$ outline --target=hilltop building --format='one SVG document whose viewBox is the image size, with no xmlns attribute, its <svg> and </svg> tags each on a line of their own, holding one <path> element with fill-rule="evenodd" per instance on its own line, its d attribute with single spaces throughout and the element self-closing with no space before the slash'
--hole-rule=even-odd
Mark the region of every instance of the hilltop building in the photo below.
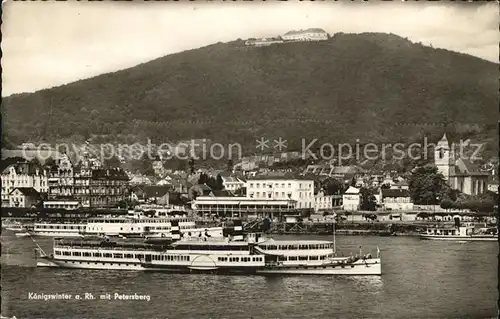
<svg viewBox="0 0 500 319">
<path fill-rule="evenodd" d="M 327 40 L 328 38 L 328 33 L 322 29 L 318 28 L 309 28 L 311 29 L 303 30 L 299 30 L 297 31 L 293 30 L 286 33 L 282 36 L 282 39 L 286 41 L 316 41 Z"/>
<path fill-rule="evenodd" d="M 456 159 L 455 157 L 453 143 L 451 148 L 445 133 L 435 148 L 434 155 L 435 164 L 439 171 L 449 183 L 450 187 L 468 195 L 477 195 L 485 192 L 488 188 L 488 180 L 489 174 L 486 172 L 482 172 L 478 166 L 468 159 L 460 158 Z"/>
<path fill-rule="evenodd" d="M 254 46 L 259 47 L 264 46 L 268 46 L 272 44 L 278 44 L 283 43 L 283 40 L 279 37 L 275 38 L 262 38 L 254 39 L 252 38 L 247 40 L 245 43 L 246 46 Z"/>
</svg>

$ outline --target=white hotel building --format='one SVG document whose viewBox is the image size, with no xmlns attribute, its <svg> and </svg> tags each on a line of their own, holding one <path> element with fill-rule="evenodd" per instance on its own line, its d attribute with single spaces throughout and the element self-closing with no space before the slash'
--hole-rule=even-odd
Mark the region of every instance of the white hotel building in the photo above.
<svg viewBox="0 0 500 319">
<path fill-rule="evenodd" d="M 24 162 L 10 165 L 3 170 L 1 174 L 1 181 L 2 187 L 1 194 L 2 206 L 7 207 L 11 206 L 11 193 L 17 188 L 25 189 L 32 188 L 39 193 L 48 193 L 48 179 L 46 171 L 28 162 Z"/>
<path fill-rule="evenodd" d="M 203 196 L 197 197 L 193 204 L 193 208 L 201 215 L 215 215 L 229 217 L 252 217 L 279 216 L 285 213 L 292 214 L 296 214 L 304 210 L 314 209 L 315 205 L 314 188 L 314 182 L 311 180 L 307 180 L 295 178 L 275 177 L 261 177 L 257 176 L 249 179 L 246 183 L 247 192 L 245 197 L 227 197 Z"/>
</svg>

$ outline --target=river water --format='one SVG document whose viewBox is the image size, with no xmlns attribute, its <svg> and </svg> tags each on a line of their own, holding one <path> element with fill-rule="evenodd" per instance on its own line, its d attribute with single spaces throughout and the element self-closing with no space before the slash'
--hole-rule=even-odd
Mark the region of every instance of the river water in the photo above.
<svg viewBox="0 0 500 319">
<path fill-rule="evenodd" d="M 2 233 L 1 273 L 2 277 L 2 315 L 23 318 L 258 318 L 489 318 L 497 316 L 497 262 L 498 246 L 496 242 L 455 242 L 425 241 L 412 237 L 336 236 L 338 249 L 346 254 L 359 252 L 359 246 L 363 246 L 363 252 L 376 253 L 376 246 L 380 247 L 383 265 L 381 277 L 301 276 L 238 276 L 154 273 L 125 271 L 81 270 L 36 268 L 33 250 L 36 245 L 28 238 L 16 238 L 8 231 Z M 77 300 L 33 300 L 29 298 L 29 293 L 44 293 L 91 294 L 97 299 Z M 114 300 L 114 293 L 149 295 L 151 300 Z M 274 238 L 332 239 L 326 236 L 280 236 Z M 46 252 L 51 252 L 51 239 L 36 239 Z M 112 300 L 99 300 L 99 295 L 110 293 Z"/>
</svg>

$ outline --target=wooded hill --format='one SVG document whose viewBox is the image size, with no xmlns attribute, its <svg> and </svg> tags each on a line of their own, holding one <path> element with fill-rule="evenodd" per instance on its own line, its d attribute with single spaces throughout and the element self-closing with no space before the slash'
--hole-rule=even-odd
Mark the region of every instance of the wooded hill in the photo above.
<svg viewBox="0 0 500 319">
<path fill-rule="evenodd" d="M 264 137 L 272 139 L 282 137 L 288 141 L 288 149 L 300 148 L 302 137 L 333 143 L 374 142 L 396 142 L 420 139 L 424 134 L 439 140 L 446 122 L 448 131 L 467 137 L 479 137 L 490 142 L 495 140 L 498 115 L 498 65 L 472 56 L 413 43 L 396 35 L 375 33 L 349 34 L 338 33 L 326 41 L 277 44 L 266 47 L 247 47 L 242 40 L 214 45 L 170 55 L 124 70 L 28 94 L 17 94 L 5 98 L 2 105 L 3 125 L 3 140 L 11 143 L 66 140 L 83 141 L 93 137 L 95 141 L 144 142 L 149 138 L 158 143 L 194 138 L 206 138 L 219 143 L 243 143 L 245 153 L 255 152 L 255 140 Z"/>
</svg>

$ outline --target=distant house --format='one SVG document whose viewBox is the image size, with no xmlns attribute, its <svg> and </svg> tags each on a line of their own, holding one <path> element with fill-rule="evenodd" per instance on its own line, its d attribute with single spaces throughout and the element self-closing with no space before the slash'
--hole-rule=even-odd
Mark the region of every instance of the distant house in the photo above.
<svg viewBox="0 0 500 319">
<path fill-rule="evenodd" d="M 145 196 L 144 187 L 146 187 L 142 185 L 139 185 L 131 187 L 129 194 L 129 198 L 131 201 L 144 202 L 145 200 Z"/>
<path fill-rule="evenodd" d="M 396 184 L 393 179 L 390 175 L 386 175 L 381 183 L 382 185 L 386 185 L 392 187 Z"/>
<path fill-rule="evenodd" d="M 384 209 L 389 210 L 413 210 L 414 206 L 411 200 L 410 193 L 408 189 L 381 189 L 381 199 Z"/>
<path fill-rule="evenodd" d="M 312 174 L 318 176 L 326 176 L 335 178 L 341 180 L 350 182 L 353 178 L 362 180 L 361 178 L 365 171 L 363 168 L 356 166 L 335 166 L 331 164 L 323 164 L 321 165 L 308 165 L 302 174 L 304 175 L 308 174 Z"/>
<path fill-rule="evenodd" d="M 219 175 L 221 176 L 223 183 L 224 189 L 230 191 L 234 192 L 240 189 L 245 187 L 245 182 L 244 180 L 234 176 L 224 176 L 224 174 Z"/>
<path fill-rule="evenodd" d="M 8 166 L 2 170 L 1 177 L 2 185 L 1 194 L 2 206 L 6 207 L 10 205 L 10 193 L 16 188 L 32 188 L 41 193 L 48 193 L 48 177 L 46 171 L 34 164 L 26 162 L 20 162 L 8 165 Z"/>
<path fill-rule="evenodd" d="M 181 194 L 187 194 L 188 192 L 188 182 L 183 180 L 184 179 L 178 178 L 180 179 L 173 179 L 171 182 L 172 186 L 174 191 Z"/>
<path fill-rule="evenodd" d="M 306 30 L 290 31 L 284 34 L 281 38 L 286 41 L 316 41 L 327 40 L 328 38 L 328 34 L 323 29 L 317 28 L 311 28 Z"/>
<path fill-rule="evenodd" d="M 156 183 L 156 185 L 161 186 L 174 186 L 172 185 L 172 181 L 173 179 L 169 176 L 168 175 L 166 176 L 162 179 Z"/>
<path fill-rule="evenodd" d="M 134 175 L 130 180 L 130 185 L 152 185 L 152 180 L 148 177 L 141 174 L 136 174 L 138 175 Z"/>
<path fill-rule="evenodd" d="M 390 189 L 404 190 L 408 190 L 409 188 L 409 184 L 407 182 L 403 181 L 399 182 L 398 182 L 390 186 Z"/>
<path fill-rule="evenodd" d="M 347 211 L 354 211 L 359 209 L 361 202 L 360 189 L 350 186 L 343 195 L 343 209 Z"/>
<path fill-rule="evenodd" d="M 32 187 L 19 187 L 13 189 L 9 194 L 9 201 L 10 199 L 9 207 L 15 207 L 30 208 L 34 206 L 41 200 L 41 194 Z"/>
<path fill-rule="evenodd" d="M 281 38 L 277 37 L 278 38 L 266 38 L 252 39 L 248 39 L 245 43 L 246 46 L 254 46 L 258 47 L 271 45 L 272 44 L 276 44 L 283 43 L 283 41 Z"/>
<path fill-rule="evenodd" d="M 145 197 L 148 202 L 152 202 L 156 204 L 163 205 L 169 205 L 169 193 L 171 190 L 171 188 L 167 186 L 146 186 L 145 185 L 144 190 Z"/>
<path fill-rule="evenodd" d="M 322 211 L 331 210 L 333 207 L 333 195 L 325 195 L 325 193 L 323 190 L 319 190 L 317 194 L 315 196 L 315 212 Z"/>
<path fill-rule="evenodd" d="M 499 188 L 499 184 L 497 179 L 496 178 L 492 178 L 488 183 L 488 187 L 487 185 L 488 191 L 489 191 L 493 192 L 497 194 L 498 194 Z"/>
</svg>

